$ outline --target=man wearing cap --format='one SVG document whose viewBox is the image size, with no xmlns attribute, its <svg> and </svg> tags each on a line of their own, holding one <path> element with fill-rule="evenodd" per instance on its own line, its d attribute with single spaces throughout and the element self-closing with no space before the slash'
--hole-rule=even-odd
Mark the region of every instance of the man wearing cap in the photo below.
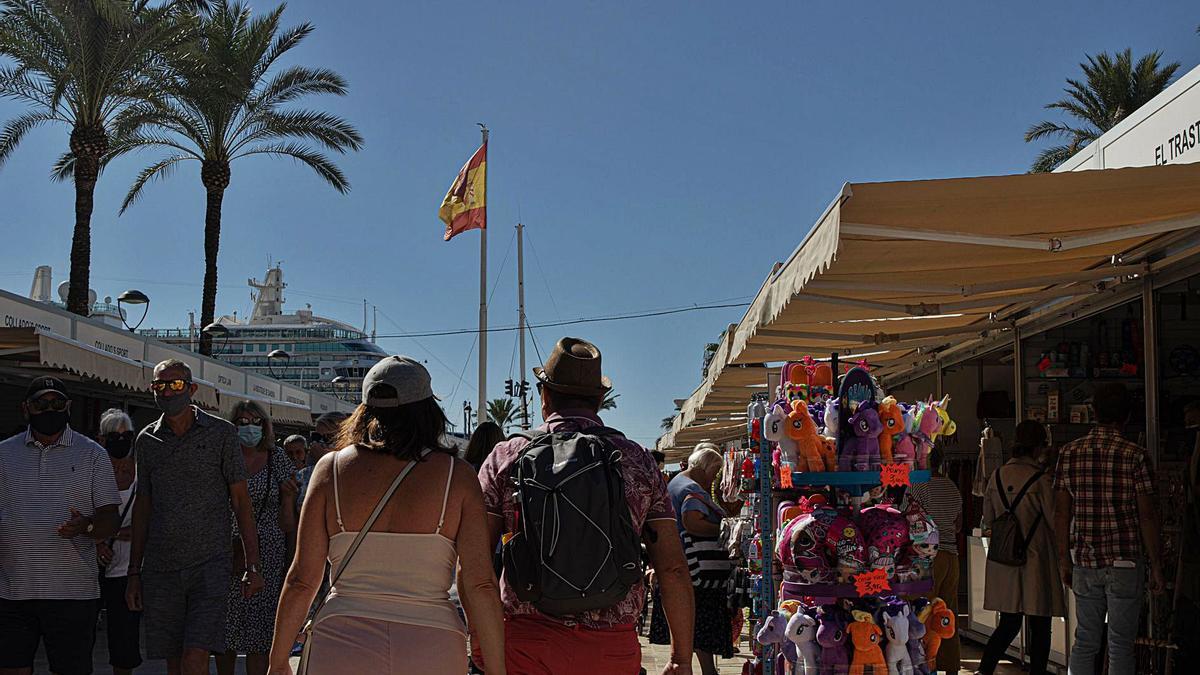
<svg viewBox="0 0 1200 675">
<path fill-rule="evenodd" d="M 642 657 L 635 627 L 644 603 L 644 585 L 640 580 L 618 604 L 567 618 L 547 616 L 519 599 L 505 577 L 500 585 L 505 614 L 506 665 L 509 671 L 525 675 L 637 673 Z M 663 673 L 691 673 L 694 610 L 691 581 L 675 522 L 674 509 L 653 457 L 639 445 L 619 435 L 606 437 L 623 452 L 620 470 L 634 528 L 642 533 L 651 564 L 662 588 L 663 603 L 672 635 L 672 656 Z M 604 425 L 597 413 L 604 396 L 612 389 L 609 380 L 601 374 L 601 353 L 595 345 L 577 338 L 561 338 L 542 368 L 534 368 L 545 424 L 536 432 L 581 431 Z M 510 476 L 511 468 L 529 441 L 521 436 L 497 445 L 481 467 L 479 477 L 483 489 L 493 547 L 501 541 L 502 533 L 516 531 L 518 521 Z"/>
<path fill-rule="evenodd" d="M 31 674 L 39 643 L 43 643 L 51 671 L 58 675 L 91 674 L 100 594 L 96 544 L 117 534 L 120 501 L 111 462 L 102 446 L 70 428 L 71 400 L 63 383 L 54 377 L 39 377 L 30 385 L 20 410 L 29 424 L 25 431 L 0 443 L 0 671 Z"/>
</svg>

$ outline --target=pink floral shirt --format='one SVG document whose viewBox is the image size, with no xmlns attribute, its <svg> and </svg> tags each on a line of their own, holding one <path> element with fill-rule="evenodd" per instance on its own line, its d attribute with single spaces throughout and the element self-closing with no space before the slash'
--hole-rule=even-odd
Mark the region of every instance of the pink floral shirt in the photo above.
<svg viewBox="0 0 1200 675">
<path fill-rule="evenodd" d="M 612 442 L 624 451 L 621 466 L 624 488 L 635 530 L 641 532 L 648 521 L 659 520 L 675 522 L 675 512 L 664 482 L 652 456 L 637 443 L 623 437 L 611 437 Z M 514 531 L 517 525 L 516 510 L 509 475 L 511 467 L 528 441 L 523 438 L 515 438 L 497 445 L 484 462 L 479 472 L 486 510 L 490 514 L 504 518 L 504 532 Z M 579 625 L 589 628 L 604 629 L 634 625 L 641 614 L 645 593 L 642 581 L 634 585 L 624 600 L 611 607 L 584 613 L 569 619 L 543 615 L 530 604 L 519 601 L 515 592 L 501 579 L 501 596 L 506 617 L 531 615 L 569 625 Z M 582 430 L 604 424 L 596 414 L 585 410 L 569 410 L 551 415 L 537 431 Z"/>
</svg>

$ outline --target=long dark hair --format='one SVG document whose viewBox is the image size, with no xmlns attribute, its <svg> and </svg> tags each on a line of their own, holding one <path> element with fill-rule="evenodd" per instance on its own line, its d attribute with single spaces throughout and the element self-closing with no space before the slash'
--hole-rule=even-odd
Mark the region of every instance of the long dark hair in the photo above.
<svg viewBox="0 0 1200 675">
<path fill-rule="evenodd" d="M 505 436 L 498 425 L 490 421 L 485 421 L 478 425 L 470 438 L 464 459 L 478 470 L 481 465 L 497 444 L 505 440 Z"/>
<path fill-rule="evenodd" d="M 454 454 L 453 450 L 442 444 L 448 421 L 442 409 L 433 397 L 395 407 L 377 407 L 360 404 L 355 411 L 340 427 L 336 447 L 355 445 L 366 450 L 392 455 L 400 459 L 419 460 L 422 452 L 426 449 Z M 387 385 L 375 385 L 377 389 Z"/>
</svg>

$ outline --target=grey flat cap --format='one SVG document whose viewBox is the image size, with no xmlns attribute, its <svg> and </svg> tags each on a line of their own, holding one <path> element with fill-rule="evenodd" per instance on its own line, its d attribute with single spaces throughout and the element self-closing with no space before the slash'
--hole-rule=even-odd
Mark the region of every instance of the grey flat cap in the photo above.
<svg viewBox="0 0 1200 675">
<path fill-rule="evenodd" d="M 430 374 L 421 363 L 409 357 L 393 355 L 385 358 L 372 367 L 364 378 L 362 385 L 362 400 L 367 405 L 377 407 L 396 407 L 434 397 Z M 380 385 L 387 385 L 395 391 L 394 395 L 389 391 L 385 397 L 381 392 L 373 391 Z"/>
</svg>

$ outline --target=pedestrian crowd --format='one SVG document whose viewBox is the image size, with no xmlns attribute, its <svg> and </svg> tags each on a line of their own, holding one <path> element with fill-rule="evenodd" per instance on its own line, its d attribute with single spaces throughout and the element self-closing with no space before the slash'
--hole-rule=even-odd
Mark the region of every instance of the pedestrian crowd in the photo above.
<svg viewBox="0 0 1200 675">
<path fill-rule="evenodd" d="M 240 654 L 249 674 L 289 675 L 296 655 L 303 673 L 637 674 L 642 668 L 637 628 L 649 617 L 652 642 L 671 645 L 665 673 L 690 673 L 695 655 L 704 674 L 716 673 L 714 658 L 733 654 L 737 623 L 718 578 L 727 573 L 718 542 L 723 517 L 741 508 L 712 493 L 723 463 L 719 447 L 702 443 L 669 483 L 662 472 L 664 459 L 603 424 L 598 411 L 612 384 L 602 373 L 600 349 L 585 340 L 562 338 L 541 368 L 534 369 L 545 424 L 507 438 L 493 423 L 479 425 L 462 460 L 445 442 L 448 424 L 423 365 L 404 356 L 387 357 L 370 369 L 362 384 L 362 402 L 352 415 L 322 415 L 310 434 L 277 440 L 268 410 L 253 401 L 240 401 L 223 420 L 191 403 L 197 387 L 187 363 L 171 359 L 155 366 L 151 388 L 161 416 L 138 431 L 122 409 L 104 411 L 94 440 L 70 428 L 71 398 L 65 383 L 51 376 L 34 379 L 21 405 L 28 427 L 0 444 L 0 672 L 29 673 L 40 645 L 56 675 L 90 674 L 101 608 L 113 673 L 132 673 L 145 659 L 164 660 L 171 675 L 207 674 L 211 657 L 222 675 L 230 675 Z M 1143 451 L 1119 435 L 1131 407 L 1123 387 L 1101 385 L 1094 396 L 1098 427 L 1054 456 L 1044 425 L 1018 424 L 1014 457 L 990 478 L 984 504 L 984 529 L 1015 521 L 1022 536 L 1022 559 L 988 562 L 985 605 L 1002 616 L 979 668 L 989 674 L 1025 622 L 1033 674 L 1046 672 L 1051 618 L 1065 614 L 1064 583 L 1074 592 L 1078 614 L 1071 670 L 1090 673 L 1108 623 L 1109 673 L 1130 673 L 1147 559 L 1151 591 L 1163 586 L 1149 464 Z M 942 598 L 956 599 L 962 500 L 949 478 L 936 479 L 919 488 L 941 533 L 935 578 Z M 956 663 L 959 658 L 956 645 L 944 653 Z"/>
</svg>

